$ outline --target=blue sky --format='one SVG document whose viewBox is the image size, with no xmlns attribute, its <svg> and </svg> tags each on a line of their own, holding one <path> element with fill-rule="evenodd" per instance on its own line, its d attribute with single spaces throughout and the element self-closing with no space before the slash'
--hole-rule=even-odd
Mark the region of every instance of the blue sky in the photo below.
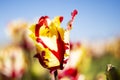
<svg viewBox="0 0 120 80">
<path fill-rule="evenodd" d="M 65 28 L 68 21 L 71 17 L 70 13 L 75 9 L 77 9 L 79 13 L 76 17 L 74 22 L 73 24 L 73 28 L 71 32 L 71 36 L 70 36 L 72 41 L 88 39 L 92 40 L 93 39 L 102 39 L 111 37 L 115 36 L 120 35 L 120 0 L 0 0 L 0 43 L 1 43 L 7 39 L 4 31 L 7 25 L 10 21 L 15 20 L 21 18 L 27 21 L 32 21 L 37 17 L 43 16 L 44 15 L 48 15 L 51 19 L 56 16 L 60 15 L 64 16 L 64 20 L 62 24 L 63 28 L 64 26 Z"/>
</svg>

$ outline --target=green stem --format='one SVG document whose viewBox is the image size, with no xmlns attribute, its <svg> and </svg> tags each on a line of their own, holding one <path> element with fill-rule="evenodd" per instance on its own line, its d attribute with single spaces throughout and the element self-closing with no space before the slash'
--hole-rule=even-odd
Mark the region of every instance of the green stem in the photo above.
<svg viewBox="0 0 120 80">
<path fill-rule="evenodd" d="M 57 69 L 54 73 L 54 80 L 58 80 L 58 74 Z"/>
</svg>

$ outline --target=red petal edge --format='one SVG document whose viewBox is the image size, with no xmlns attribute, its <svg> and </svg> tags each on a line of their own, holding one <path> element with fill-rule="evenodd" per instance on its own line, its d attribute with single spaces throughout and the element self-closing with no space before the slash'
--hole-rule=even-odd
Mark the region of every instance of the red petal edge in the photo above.
<svg viewBox="0 0 120 80">
<path fill-rule="evenodd" d="M 47 16 L 42 16 L 39 20 L 37 25 L 36 23 L 35 32 L 35 36 L 38 37 L 39 37 L 39 31 L 40 27 L 44 24 L 46 27 L 47 28 L 48 28 L 48 24 L 47 19 L 50 17 Z"/>
</svg>

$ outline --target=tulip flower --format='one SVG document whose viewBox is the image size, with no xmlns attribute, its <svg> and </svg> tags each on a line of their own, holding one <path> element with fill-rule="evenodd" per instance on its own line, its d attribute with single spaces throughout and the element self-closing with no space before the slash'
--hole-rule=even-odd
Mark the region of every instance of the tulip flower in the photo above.
<svg viewBox="0 0 120 80">
<path fill-rule="evenodd" d="M 11 39 L 17 43 L 18 43 L 22 42 L 23 38 L 23 37 L 26 33 L 27 28 L 28 24 L 28 23 L 22 20 L 17 20 L 9 22 L 7 28 L 6 32 Z"/>
<path fill-rule="evenodd" d="M 21 78 L 24 73 L 26 70 L 26 63 L 27 65 L 26 60 L 24 53 L 24 52 L 21 47 L 15 45 L 11 45 L 9 46 L 8 46 L 0 51 L 0 73 L 6 76 L 6 77 L 13 78 Z"/>
<path fill-rule="evenodd" d="M 31 26 L 30 29 L 30 36 L 31 38 L 34 42 L 36 46 L 36 49 L 37 53 L 34 57 L 38 58 L 39 61 L 41 65 L 45 68 L 49 69 L 50 71 L 54 71 L 58 69 L 62 69 L 64 68 L 64 64 L 66 64 L 66 62 L 69 56 L 70 45 L 69 42 L 69 34 L 72 27 L 72 23 L 77 13 L 77 10 L 74 10 L 71 15 L 72 17 L 70 21 L 69 20 L 67 29 L 63 29 L 60 24 L 61 24 L 62 20 L 63 22 L 63 18 L 62 16 L 58 16 L 56 17 L 52 20 L 50 20 L 48 16 L 43 16 L 39 19 L 38 23 Z"/>
<path fill-rule="evenodd" d="M 17 20 L 9 22 L 9 24 L 8 24 L 6 32 L 10 38 L 11 38 L 13 43 L 19 45 L 25 49 L 25 50 L 30 51 L 32 51 L 30 50 L 34 48 L 34 46 L 31 40 L 30 40 L 28 35 L 27 34 L 28 23 L 23 20 Z"/>
</svg>

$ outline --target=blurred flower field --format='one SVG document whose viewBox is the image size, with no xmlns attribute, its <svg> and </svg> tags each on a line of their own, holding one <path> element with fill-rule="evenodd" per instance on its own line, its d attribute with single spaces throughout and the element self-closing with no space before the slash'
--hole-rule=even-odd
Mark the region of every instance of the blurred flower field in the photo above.
<svg viewBox="0 0 120 80">
<path fill-rule="evenodd" d="M 55 66 L 59 64 L 51 63 L 54 64 L 52 67 L 48 65 L 44 64 L 41 65 L 37 59 L 33 57 L 37 52 L 36 50 L 36 46 L 32 40 L 29 36 L 29 31 L 28 29 L 31 24 L 29 22 L 21 20 L 17 20 L 19 21 L 13 21 L 8 24 L 6 32 L 7 32 L 6 35 L 8 35 L 11 40 L 10 42 L 9 40 L 9 44 L 5 44 L 3 48 L 3 46 L 0 46 L 0 80 L 53 80 L 54 75 L 52 75 L 50 74 L 48 69 L 53 70 L 57 68 L 59 68 Z M 119 37 L 114 37 L 104 40 L 97 40 L 93 42 L 89 41 L 86 40 L 86 42 L 78 41 L 70 41 L 70 53 L 69 58 L 63 69 L 64 70 L 58 70 L 58 80 L 109 80 L 106 76 L 107 66 L 108 64 L 112 64 L 113 65 L 119 69 L 120 65 L 120 37 L 118 36 Z M 43 34 L 42 34 L 42 30 L 40 34 L 45 35 L 48 33 L 44 31 L 44 27 L 43 29 Z M 64 30 L 60 28 L 59 29 L 61 33 L 60 34 L 61 36 L 64 31 L 65 32 Z M 53 32 L 53 36 L 57 34 L 57 32 L 54 34 L 55 33 L 51 30 L 51 34 Z M 42 49 L 37 46 L 37 48 L 41 51 L 45 49 Z M 51 25 L 58 25 L 61 23 L 55 24 L 54 23 Z M 71 21 L 68 25 L 70 26 L 71 24 L 72 23 Z M 54 62 L 57 62 L 55 57 Z M 63 44 L 62 41 L 59 41 L 59 42 Z M 52 21 L 57 21 L 56 19 Z M 68 58 L 67 54 L 63 54 L 66 55 Z M 72 27 L 69 27 L 68 31 L 69 29 Z M 52 46 L 53 48 L 55 47 L 53 46 Z M 45 50 L 46 52 L 48 51 L 46 50 Z M 61 66 L 59 67 L 60 69 L 61 67 Z M 53 68 L 54 65 L 54 69 Z"/>
</svg>

